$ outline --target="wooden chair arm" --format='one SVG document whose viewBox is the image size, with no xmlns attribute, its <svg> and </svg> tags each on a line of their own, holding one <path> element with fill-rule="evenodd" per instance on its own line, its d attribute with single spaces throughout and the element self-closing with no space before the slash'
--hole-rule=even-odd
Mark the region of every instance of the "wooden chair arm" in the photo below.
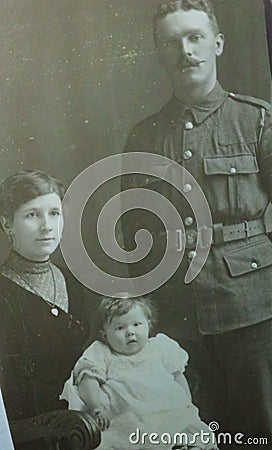
<svg viewBox="0 0 272 450">
<path fill-rule="evenodd" d="M 69 410 L 60 410 L 12 422 L 10 424 L 11 433 L 15 444 L 29 442 L 40 439 L 46 439 L 50 444 L 50 449 L 52 444 L 57 443 L 64 439 L 66 444 L 65 448 L 73 450 L 88 450 L 97 448 L 101 441 L 101 435 L 96 423 L 92 417 L 87 413 Z"/>
</svg>

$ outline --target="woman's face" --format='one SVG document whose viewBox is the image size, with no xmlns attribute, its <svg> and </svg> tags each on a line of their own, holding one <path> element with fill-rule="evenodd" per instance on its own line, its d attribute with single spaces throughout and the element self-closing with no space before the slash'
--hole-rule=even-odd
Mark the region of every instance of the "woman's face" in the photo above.
<svg viewBox="0 0 272 450">
<path fill-rule="evenodd" d="M 13 221 L 9 228 L 12 238 L 13 247 L 19 254 L 28 259 L 34 261 L 46 261 L 59 245 L 63 227 L 63 221 L 61 199 L 56 193 L 51 193 L 42 195 L 21 205 L 15 212 Z"/>
</svg>

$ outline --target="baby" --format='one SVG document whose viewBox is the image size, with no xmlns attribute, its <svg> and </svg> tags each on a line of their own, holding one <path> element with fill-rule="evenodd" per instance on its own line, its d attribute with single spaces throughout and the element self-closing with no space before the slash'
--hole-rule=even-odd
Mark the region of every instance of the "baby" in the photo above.
<svg viewBox="0 0 272 450">
<path fill-rule="evenodd" d="M 85 351 L 74 367 L 71 377 L 65 384 L 61 398 L 69 401 L 69 409 L 88 410 L 95 419 L 102 433 L 101 450 L 158 449 L 187 448 L 196 450 L 203 449 L 217 449 L 215 438 L 207 426 L 199 417 L 197 408 L 192 404 L 190 393 L 184 372 L 188 359 L 187 353 L 174 341 L 162 333 L 153 337 L 149 337 L 154 321 L 154 307 L 150 300 L 142 297 L 134 298 L 125 298 L 120 295 L 116 298 L 104 298 L 101 303 L 99 313 L 101 339 L 94 342 Z"/>
</svg>

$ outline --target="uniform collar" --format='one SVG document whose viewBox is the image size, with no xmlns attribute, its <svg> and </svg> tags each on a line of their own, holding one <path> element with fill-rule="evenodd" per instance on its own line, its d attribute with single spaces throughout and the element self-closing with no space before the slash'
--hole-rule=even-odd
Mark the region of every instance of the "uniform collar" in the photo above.
<svg viewBox="0 0 272 450">
<path fill-rule="evenodd" d="M 195 123 L 200 123 L 204 121 L 208 116 L 219 108 L 225 101 L 228 95 L 228 94 L 221 86 L 218 82 L 217 82 L 214 88 L 211 92 L 207 97 L 203 103 L 190 107 L 181 102 L 174 97 L 170 101 L 164 108 L 164 112 L 167 116 L 167 118 L 172 126 L 176 127 L 183 123 L 190 114 L 193 116 Z"/>
</svg>

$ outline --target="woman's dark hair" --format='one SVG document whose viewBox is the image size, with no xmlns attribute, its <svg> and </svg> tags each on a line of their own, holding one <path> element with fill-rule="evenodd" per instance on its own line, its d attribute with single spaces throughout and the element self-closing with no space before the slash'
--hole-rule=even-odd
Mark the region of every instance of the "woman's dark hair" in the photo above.
<svg viewBox="0 0 272 450">
<path fill-rule="evenodd" d="M 218 24 L 212 4 L 209 0 L 176 0 L 174 1 L 164 1 L 159 7 L 156 13 L 153 18 L 153 29 L 155 44 L 157 41 L 157 23 L 159 19 L 163 19 L 165 17 L 169 14 L 174 12 L 180 10 L 188 11 L 192 9 L 199 11 L 202 11 L 206 13 L 210 21 L 212 30 L 216 37 L 220 32 Z"/>
<path fill-rule="evenodd" d="M 13 220 L 15 212 L 21 205 L 39 196 L 54 193 L 56 193 L 62 200 L 65 192 L 64 186 L 56 179 L 41 171 L 35 171 L 30 170 L 26 171 L 21 171 L 10 176 L 3 181 L 0 187 L 0 217 L 4 217 L 10 220 Z"/>
<path fill-rule="evenodd" d="M 139 305 L 142 309 L 147 320 L 150 321 L 150 330 L 154 327 L 157 317 L 157 311 L 153 303 L 150 298 L 141 296 L 133 298 L 130 297 L 126 294 L 120 293 L 120 295 L 117 294 L 115 298 L 109 297 L 103 298 L 97 312 L 98 322 L 98 326 L 101 331 L 105 323 L 110 323 L 114 317 L 123 315 L 129 312 L 134 307 Z"/>
</svg>

